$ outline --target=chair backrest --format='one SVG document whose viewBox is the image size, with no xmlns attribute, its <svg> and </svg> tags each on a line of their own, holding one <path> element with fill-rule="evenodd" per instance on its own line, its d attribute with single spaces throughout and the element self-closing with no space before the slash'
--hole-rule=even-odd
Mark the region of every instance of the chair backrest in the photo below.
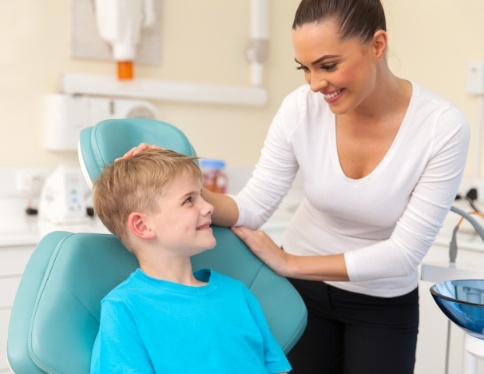
<svg viewBox="0 0 484 374">
<path fill-rule="evenodd" d="M 44 237 L 39 243 L 27 265 L 16 295 L 11 315 L 7 345 L 8 359 L 13 370 L 18 373 L 88 373 L 92 346 L 99 327 L 100 301 L 108 292 L 128 276 L 138 265 L 137 261 L 114 236 L 105 234 L 54 232 Z M 299 339 L 306 325 L 307 312 L 301 297 L 287 280 L 277 275 L 259 260 L 228 228 L 214 227 L 213 231 L 217 241 L 216 247 L 192 258 L 193 269 L 210 268 L 240 280 L 249 287 L 260 302 L 273 333 L 286 354 Z M 194 150 L 184 135 L 171 125 L 151 120 L 130 120 L 106 121 L 82 131 L 80 145 L 80 158 L 85 160 L 86 170 L 91 178 L 96 178 L 102 170 L 103 165 L 109 163 L 140 142 L 152 143 L 183 153 L 194 155 Z M 172 136 L 178 137 L 178 141 L 173 141 Z M 163 133 L 162 140 L 156 137 Z"/>
</svg>

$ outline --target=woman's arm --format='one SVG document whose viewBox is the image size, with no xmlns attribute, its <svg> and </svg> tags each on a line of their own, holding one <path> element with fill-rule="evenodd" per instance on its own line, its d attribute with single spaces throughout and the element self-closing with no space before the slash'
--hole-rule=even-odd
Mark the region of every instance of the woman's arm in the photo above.
<svg viewBox="0 0 484 374">
<path fill-rule="evenodd" d="M 232 227 L 232 231 L 242 240 L 243 240 L 254 253 L 258 257 L 278 274 L 282 276 L 299 279 L 326 281 L 349 281 L 344 255 L 345 254 L 313 256 L 298 256 L 286 253 L 263 231 L 259 230 L 252 230 L 242 226 L 237 227 Z"/>
<path fill-rule="evenodd" d="M 239 217 L 239 213 L 237 205 L 235 201 L 228 195 L 217 193 L 212 192 L 205 188 L 204 188 L 202 192 L 203 198 L 209 203 L 214 206 L 214 211 L 212 215 L 212 222 L 216 225 L 220 226 L 229 227 L 235 225 Z"/>
</svg>

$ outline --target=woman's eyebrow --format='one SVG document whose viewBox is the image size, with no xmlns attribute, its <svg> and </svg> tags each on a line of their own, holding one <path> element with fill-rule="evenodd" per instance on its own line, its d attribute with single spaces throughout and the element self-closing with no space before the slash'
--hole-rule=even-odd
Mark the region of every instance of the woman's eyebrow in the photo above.
<svg viewBox="0 0 484 374">
<path fill-rule="evenodd" d="M 321 63 L 325 61 L 323 60 L 335 58 L 339 56 L 336 55 L 325 55 L 321 57 L 312 62 L 311 65 L 316 65 Z M 295 57 L 295 62 L 301 65 L 303 65 L 304 64 L 300 63 Z"/>
</svg>

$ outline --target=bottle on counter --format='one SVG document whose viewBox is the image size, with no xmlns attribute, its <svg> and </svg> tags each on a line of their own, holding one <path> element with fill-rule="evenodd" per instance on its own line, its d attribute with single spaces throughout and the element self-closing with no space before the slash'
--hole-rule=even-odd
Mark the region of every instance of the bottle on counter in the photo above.
<svg viewBox="0 0 484 374">
<path fill-rule="evenodd" d="M 204 187 L 209 190 L 213 192 L 222 193 L 226 193 L 227 190 L 228 180 L 227 176 L 224 171 L 226 165 L 224 161 L 219 159 L 200 159 L 199 164 L 203 175 L 204 181 Z"/>
</svg>

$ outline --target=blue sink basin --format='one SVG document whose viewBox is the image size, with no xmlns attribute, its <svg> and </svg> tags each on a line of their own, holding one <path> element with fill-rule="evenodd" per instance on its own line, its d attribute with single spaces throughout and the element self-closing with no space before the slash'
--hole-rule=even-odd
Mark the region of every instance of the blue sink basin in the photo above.
<svg viewBox="0 0 484 374">
<path fill-rule="evenodd" d="M 449 319 L 462 328 L 471 335 L 480 339 L 484 339 L 484 280 L 452 280 L 435 284 L 431 287 L 430 291 L 435 301 L 442 311 Z"/>
</svg>

